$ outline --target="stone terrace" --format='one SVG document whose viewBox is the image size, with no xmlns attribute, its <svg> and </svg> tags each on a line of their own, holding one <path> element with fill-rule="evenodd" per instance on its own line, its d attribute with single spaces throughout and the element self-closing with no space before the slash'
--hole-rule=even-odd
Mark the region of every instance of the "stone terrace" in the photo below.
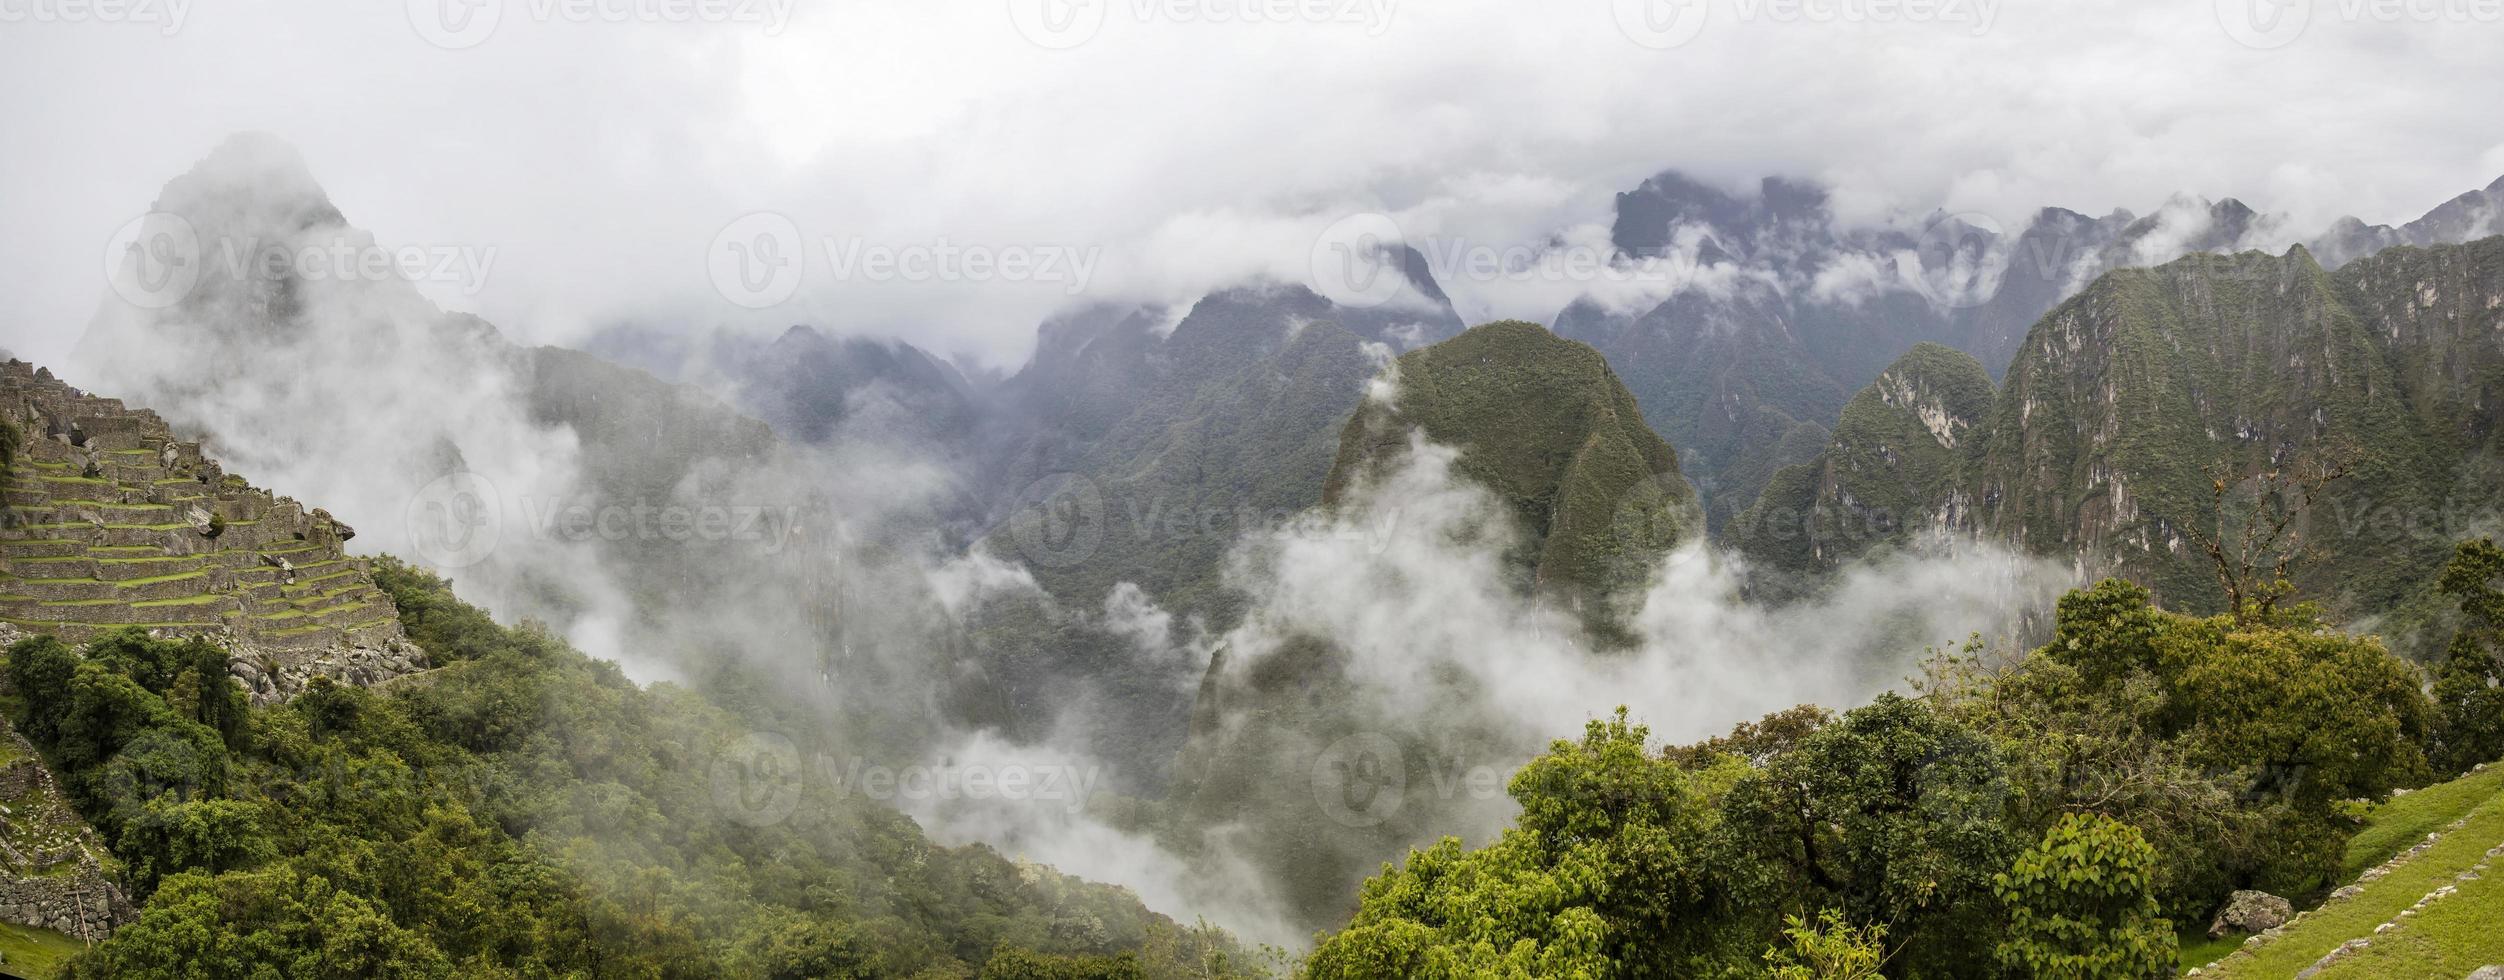
<svg viewBox="0 0 2504 980">
<path fill-rule="evenodd" d="M 236 674 L 261 702 L 287 697 L 318 673 L 365 685 L 424 667 L 422 655 L 403 635 L 393 605 L 375 586 L 366 562 L 341 550 L 354 531 L 325 512 L 251 486 L 203 455 L 197 443 L 180 441 L 156 413 L 79 391 L 29 363 L 0 363 L 0 421 L 17 427 L 21 444 L 0 488 L 0 627 L 0 632 L 50 633 L 74 644 L 114 629 L 136 625 L 164 635 L 208 635 L 233 651 Z"/>
</svg>

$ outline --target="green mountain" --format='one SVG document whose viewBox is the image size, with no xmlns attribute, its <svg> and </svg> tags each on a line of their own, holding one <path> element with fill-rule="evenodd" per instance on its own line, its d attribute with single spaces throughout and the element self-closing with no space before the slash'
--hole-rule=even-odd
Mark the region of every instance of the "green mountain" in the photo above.
<svg viewBox="0 0 2504 980">
<path fill-rule="evenodd" d="M 1926 342 L 1906 353 L 1844 407 L 1827 448 L 1811 462 L 1778 470 L 1756 503 L 1725 528 L 1727 540 L 1758 564 L 1759 583 L 1772 594 L 1788 595 L 1847 560 L 1908 541 L 1926 528 L 1956 525 L 1969 502 L 1959 484 L 1967 461 L 1981 446 L 1994 393 L 1990 377 L 1972 356 Z"/>
<path fill-rule="evenodd" d="M 1654 562 L 1669 548 L 1703 531 L 1697 495 L 1681 474 L 1676 452 L 1646 426 L 1634 398 L 1598 351 L 1527 322 L 1503 321 L 1476 327 L 1452 340 L 1402 355 L 1393 369 L 1397 393 L 1389 402 L 1369 401 L 1348 421 L 1326 484 L 1324 502 L 1333 504 L 1401 458 L 1414 435 L 1461 450 L 1456 472 L 1489 489 L 1502 501 L 1524 535 L 1511 557 L 1526 590 L 1552 595 L 1579 610 L 1607 637 L 1620 635 L 1607 608 L 1610 599 L 1641 587 Z"/>
<path fill-rule="evenodd" d="M 1222 628 L 1239 614 L 1244 599 L 1222 579 L 1227 557 L 1243 538 L 1268 533 L 1320 502 L 1340 431 L 1386 349 L 1361 333 L 1378 314 L 1344 309 L 1300 286 L 1267 286 L 1223 290 L 1201 300 L 1165 334 L 1159 317 L 1142 311 L 1089 310 L 1046 325 L 1035 360 L 987 403 L 976 481 L 993 502 L 981 545 L 1030 571 L 1044 596 L 995 600 L 970 625 L 969 641 L 982 683 L 966 713 L 1022 736 L 1081 735 L 1092 752 L 1117 764 L 1144 790 L 1159 787 L 1186 736 L 1199 664 L 1175 659 L 1141 660 L 1141 637 L 1105 626 L 1108 602 L 1127 586 L 1184 625 L 1194 616 Z M 1187 639 L 1170 633 L 1143 640 L 1159 646 Z"/>
<path fill-rule="evenodd" d="M 1518 590 L 1579 609 L 1598 647 L 1613 647 L 1631 640 L 1621 614 L 1666 551 L 1703 533 L 1701 513 L 1670 446 L 1642 424 L 1631 397 L 1596 351 L 1529 323 L 1508 320 L 1475 327 L 1452 339 L 1402 355 L 1382 376 L 1388 394 L 1367 400 L 1346 424 L 1325 486 L 1324 509 L 1358 508 L 1368 483 L 1403 463 L 1418 438 L 1457 450 L 1453 475 L 1488 490 L 1518 534 L 1507 558 Z M 1421 663 L 1416 683 L 1455 710 L 1423 724 L 1429 731 L 1386 732 L 1383 714 L 1346 675 L 1349 654 L 1332 636 L 1298 635 L 1260 652 L 1218 655 L 1204 679 L 1171 784 L 1168 838 L 1189 844 L 1217 833 L 1265 875 L 1265 883 L 1309 929 L 1335 924 L 1351 889 L 1386 856 L 1457 818 L 1446 765 L 1451 760 L 1509 756 L 1523 735 L 1464 707 L 1484 696 L 1479 678 Z M 1400 500 L 1371 502 L 1396 514 Z M 1431 757 L 1399 746 L 1434 746 Z"/>
<path fill-rule="evenodd" d="M 2299 590 L 2352 612 L 2393 610 L 2417 594 L 2450 545 L 2498 506 L 2496 408 L 2503 362 L 2492 343 L 2504 273 L 2504 238 L 2461 245 L 2395 248 L 2326 272 L 2302 246 L 2283 254 L 2194 255 L 2159 267 L 2110 271 L 2037 322 L 1994 393 L 1971 365 L 1934 350 L 1916 350 L 1857 398 L 1818 461 L 1779 473 L 1732 539 L 1765 569 L 1811 577 L 1925 529 L 1967 529 L 2143 582 L 2184 608 L 2216 608 L 2226 600 L 2203 540 L 2238 550 L 2253 512 L 2297 503 L 2290 475 L 2319 466 L 2345 467 L 2288 527 L 2307 560 L 2294 566 Z"/>
<path fill-rule="evenodd" d="M 1204 298 L 1161 339 L 1142 333 L 1148 322 L 1133 317 L 1115 321 L 1109 352 L 1063 365 L 1041 360 L 1014 393 L 1062 405 L 1058 418 L 1018 434 L 1015 469 L 996 478 L 1016 508 L 992 539 L 1004 555 L 1022 558 L 1049 592 L 1070 601 L 1096 606 L 1119 582 L 1134 582 L 1171 609 L 1226 618 L 1241 599 L 1222 590 L 1222 560 L 1240 536 L 1274 526 L 1321 501 L 1338 434 L 1379 362 L 1333 304 L 1301 286 L 1231 289 Z M 1086 526 L 1068 528 L 1066 538 L 1036 533 L 1025 510 L 1054 500 L 1083 507 Z M 1068 386 L 1045 378 L 1064 372 L 1079 380 Z"/>
</svg>

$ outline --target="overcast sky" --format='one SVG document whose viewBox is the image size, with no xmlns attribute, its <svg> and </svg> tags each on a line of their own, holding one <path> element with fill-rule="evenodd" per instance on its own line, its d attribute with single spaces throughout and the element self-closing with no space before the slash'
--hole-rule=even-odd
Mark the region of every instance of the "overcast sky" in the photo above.
<svg viewBox="0 0 2504 980">
<path fill-rule="evenodd" d="M 1906 3 L 1762 0 L 1556 0 L 1000 0 L 861 2 L 790 0 L 314 0 L 0 0 L 0 343 L 24 356 L 58 361 L 98 304 L 106 245 L 179 173 L 230 131 L 264 129 L 295 143 L 352 223 L 444 263 L 421 284 L 440 304 L 481 314 L 524 340 L 559 343 L 620 320 L 670 328 L 801 323 L 908 339 L 957 358 L 1006 367 L 1024 360 L 1038 318 L 1074 300 L 1180 300 L 1251 275 L 1304 279 L 1315 236 L 1350 213 L 1392 214 L 1404 234 L 1503 248 L 1606 221 L 1611 193 L 1673 166 L 1734 187 L 1771 172 L 1828 181 L 1846 218 L 1877 223 L 1942 207 L 2021 221 L 2039 205 L 2148 212 L 2176 192 L 2240 198 L 2310 229 L 2344 213 L 2396 223 L 2504 173 L 2504 0 L 2327 0 L 2282 9 L 2264 1 Z M 796 231 L 804 256 L 791 291 L 719 288 L 722 248 Z M 1547 294 L 1509 295 L 1501 283 L 1455 289 L 1465 316 L 1553 313 Z M 949 264 L 942 244 L 985 254 L 986 268 Z"/>
</svg>

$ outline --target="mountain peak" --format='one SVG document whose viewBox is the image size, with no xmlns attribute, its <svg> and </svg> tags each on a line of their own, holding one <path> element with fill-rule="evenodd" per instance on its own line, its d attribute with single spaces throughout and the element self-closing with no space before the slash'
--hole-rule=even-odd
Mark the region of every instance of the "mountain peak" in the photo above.
<svg viewBox="0 0 2504 980">
<path fill-rule="evenodd" d="M 1615 603 L 1640 587 L 1657 557 L 1703 528 L 1697 493 L 1681 473 L 1674 450 L 1645 424 L 1628 390 L 1596 349 L 1525 321 L 1498 321 L 1471 328 L 1453 339 L 1406 353 L 1397 360 L 1398 395 L 1392 405 L 1368 401 L 1347 424 L 1323 493 L 1326 503 L 1345 502 L 1355 487 L 1379 475 L 1406 452 L 1411 432 L 1462 451 L 1455 470 L 1494 493 L 1525 534 L 1510 559 L 1530 587 L 1578 607 L 1601 643 L 1624 640 Z"/>
<path fill-rule="evenodd" d="M 168 182 L 157 203 L 157 209 L 181 214 L 195 223 L 223 214 L 240 215 L 254 212 L 295 217 L 294 226 L 343 221 L 301 153 L 289 142 L 267 132 L 247 131 L 229 135 L 183 174 Z"/>
</svg>

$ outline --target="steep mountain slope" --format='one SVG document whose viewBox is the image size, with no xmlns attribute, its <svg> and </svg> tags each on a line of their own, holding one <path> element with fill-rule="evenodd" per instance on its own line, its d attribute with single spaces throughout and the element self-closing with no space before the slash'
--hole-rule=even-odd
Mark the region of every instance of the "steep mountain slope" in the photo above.
<svg viewBox="0 0 2504 980">
<path fill-rule="evenodd" d="M 2468 191 L 2440 205 L 2420 217 L 2395 228 L 2388 225 L 2368 225 L 2354 217 L 2344 217 L 2307 246 L 2327 268 L 2337 269 L 2356 259 L 2401 245 L 2422 246 L 2459 243 L 2504 233 L 2504 176 L 2484 188 Z"/>
<path fill-rule="evenodd" d="M 987 716 L 1011 719 L 1008 730 L 1040 737 L 1053 730 L 1086 736 L 1089 747 L 1151 789 L 1159 786 L 1186 734 L 1198 664 L 1139 656 L 1142 642 L 1158 648 L 1184 640 L 1172 630 L 1196 615 L 1221 626 L 1236 615 L 1243 599 L 1223 584 L 1226 557 L 1242 538 L 1267 533 L 1320 501 L 1339 430 L 1379 362 L 1381 347 L 1340 326 L 1331 303 L 1298 286 L 1227 290 L 1203 299 L 1167 336 L 1154 336 L 1144 315 L 1117 315 L 1098 322 L 1095 339 L 1040 355 L 1003 399 L 1031 399 L 1035 413 L 995 415 L 1001 466 L 987 477 L 1002 497 L 982 548 L 1022 564 L 1045 594 L 995 600 L 974 625 L 971 642 L 989 683 Z M 1175 617 L 1120 625 L 1152 604 Z"/>
<path fill-rule="evenodd" d="M 1812 461 L 1776 472 L 1757 502 L 1726 527 L 1728 541 L 1758 564 L 1759 585 L 1771 596 L 1794 595 L 1846 561 L 1885 548 L 1910 544 L 1926 530 L 1961 525 L 1971 504 L 1961 484 L 1967 461 L 1976 455 L 1995 393 L 1988 374 L 1971 355 L 1924 342 L 1902 356 L 1844 408 L 1829 446 Z"/>
<path fill-rule="evenodd" d="M 1223 593 L 1218 579 L 1224 556 L 1239 536 L 1276 525 L 1320 501 L 1337 434 L 1382 356 L 1344 324 L 1343 310 L 1301 286 L 1230 289 L 1205 298 L 1153 347 L 1138 347 L 1137 318 L 1119 320 L 1108 352 L 1122 359 L 1100 358 L 1092 343 L 1077 364 L 1049 364 L 1040 357 L 1031 371 L 1113 369 L 1123 378 L 1121 403 L 1087 398 L 1084 384 L 1067 388 L 1029 377 L 1018 392 L 1060 402 L 1061 410 L 1048 424 L 1026 430 L 1006 457 L 1031 468 L 997 484 L 1017 509 L 1085 494 L 1101 526 L 1077 529 L 1087 537 L 1071 543 L 1031 534 L 1030 512 L 1010 511 L 1006 533 L 993 536 L 1002 553 L 1023 558 L 1047 589 L 1069 601 L 1096 604 L 1119 582 L 1134 582 L 1170 608 L 1225 618 L 1237 600 Z M 1034 479 L 1020 487 L 1008 483 L 1029 473 Z"/>
<path fill-rule="evenodd" d="M 2040 548 L 2076 548 L 2103 555 L 2178 604 L 2211 605 L 2223 598 L 2197 550 L 2194 529 L 2215 535 L 2211 486 L 2220 465 L 2237 478 L 2299 463 L 2306 454 L 2335 454 L 2354 465 L 2353 483 L 2335 489 L 2331 507 L 2379 502 L 2414 511 L 2441 485 L 2446 463 L 2404 402 L 2383 349 L 2340 299 L 2329 275 L 2300 247 L 2281 257 L 2196 255 L 2160 268 L 2112 272 L 2044 319 L 2015 363 L 1994 412 L 1989 446 L 1973 484 L 1982 522 L 2002 536 Z M 2343 567 L 2333 594 L 2375 609 L 2397 600 L 2441 559 L 2435 542 L 2395 542 L 2331 521 L 2311 521 L 2306 537 Z"/>
<path fill-rule="evenodd" d="M 733 402 L 785 438 L 805 443 L 824 443 L 846 428 L 858 436 L 941 446 L 955 445 L 967 437 L 974 422 L 973 396 L 958 371 L 912 345 L 859 338 L 834 338 L 807 326 L 796 326 L 766 345 L 739 350 L 730 366 L 737 386 Z"/>
<path fill-rule="evenodd" d="M 704 394 L 576 352 L 516 345 L 483 319 L 441 311 L 394 265 L 367 261 L 395 253 L 346 221 L 293 148 L 269 136 L 246 133 L 229 139 L 165 188 L 154 205 L 160 245 L 197 276 L 181 289 L 152 290 L 147 266 L 122 271 L 75 352 L 82 378 L 158 410 L 174 430 L 214 444 L 218 456 L 290 493 L 321 500 L 368 533 L 362 544 L 460 571 L 466 584 L 503 615 L 538 618 L 608 649 L 680 650 L 734 636 L 811 652 L 837 645 L 795 583 L 819 579 L 839 538 L 824 479 L 779 450 L 770 430 Z M 642 668 L 668 674 L 688 665 L 657 661 Z M 728 656 L 716 649 L 699 666 Z"/>
<path fill-rule="evenodd" d="M 1412 435 L 1461 449 L 1457 472 L 1493 490 L 1525 533 L 1512 562 L 1521 571 L 1523 591 L 1545 593 L 1581 611 L 1605 639 L 1619 634 L 1609 599 L 1641 587 L 1653 563 L 1668 549 L 1702 531 L 1697 501 L 1669 444 L 1645 426 L 1634 399 L 1597 351 L 1526 322 L 1504 321 L 1475 327 L 1455 339 L 1403 355 L 1392 369 L 1398 392 L 1388 401 L 1370 401 L 1348 422 L 1326 485 L 1325 503 L 1345 497 L 1353 484 L 1375 478 L 1409 448 Z"/>
<path fill-rule="evenodd" d="M 1804 451 L 1853 392 L 1915 343 L 1936 343 L 1972 354 L 1997 378 L 2040 317 L 2107 271 L 2160 264 L 2192 251 L 2277 250 L 2295 240 L 2283 220 L 2236 201 L 2178 197 L 2143 217 L 2119 210 L 2099 218 L 2045 207 L 2012 235 L 1984 216 L 1933 214 L 1921 229 L 1848 228 L 1835 221 L 1822 187 L 1770 177 L 1751 193 L 1734 194 L 1671 171 L 1617 196 L 1612 241 L 1630 263 L 1658 259 L 1667 297 L 1648 310 L 1615 310 L 1593 298 L 1572 303 L 1555 319 L 1558 333 L 1599 347 L 1637 396 L 1651 425 L 1680 446 L 1716 533 L 1753 502 L 1779 468 L 1808 461 Z M 2345 261 L 2396 244 L 2456 242 L 2492 232 L 2502 187 L 2466 194 L 2400 229 L 2366 229 L 2351 220 L 2318 240 Z"/>
<path fill-rule="evenodd" d="M 1500 559 L 1511 592 L 1577 611 L 1586 630 L 1564 626 L 1595 657 L 1616 657 L 1630 637 L 1624 616 L 1665 552 L 1702 534 L 1701 514 L 1671 446 L 1644 426 L 1627 391 L 1596 351 L 1526 322 L 1489 323 L 1399 357 L 1345 427 L 1328 479 L 1322 514 L 1389 514 L 1386 534 L 1504 540 L 1515 546 Z M 1508 756 L 1526 743 L 1494 713 L 1474 709 L 1487 694 L 1467 671 L 1432 662 L 1403 663 L 1406 690 L 1438 706 L 1430 718 L 1391 718 L 1350 668 L 1356 657 L 1341 638 L 1254 619 L 1237 635 L 1249 648 L 1220 651 L 1204 678 L 1171 788 L 1168 837 L 1185 843 L 1223 840 L 1230 854 L 1248 858 L 1301 926 L 1334 926 L 1355 883 L 1431 828 L 1470 823 L 1500 805 L 1483 796 L 1456 799 L 1456 774 L 1436 768 L 1452 760 Z M 1397 492 L 1419 468 L 1484 491 L 1462 516 L 1404 515 L 1403 506 L 1435 507 Z M 1385 582 L 1387 598 L 1403 586 Z"/>
<path fill-rule="evenodd" d="M 2214 608 L 2224 598 L 2200 539 L 2233 536 L 2265 475 L 2323 463 L 2345 463 L 2349 475 L 2328 486 L 2293 528 L 2317 563 L 2299 567 L 2297 583 L 2306 593 L 2357 613 L 2391 611 L 2415 597 L 2450 545 L 2500 506 L 2495 416 L 2504 363 L 2497 325 L 2504 298 L 2504 238 L 2463 245 L 2392 249 L 2328 273 L 2300 246 L 2283 254 L 2194 255 L 2159 267 L 2109 272 L 2040 321 L 1955 454 L 1900 411 L 1884 426 L 1844 426 L 1818 463 L 1779 476 L 1734 540 L 1766 567 L 1811 575 L 1922 529 L 1976 530 L 2046 554 L 2074 556 L 2089 573 L 2124 573 L 2186 608 Z M 1968 368 L 1959 387 L 1968 406 L 1983 392 Z M 1883 381 L 1854 402 L 1872 407 L 1889 399 Z M 1839 529 L 1868 528 L 1882 516 L 1886 528 L 1852 538 Z M 1772 532 L 1806 525 L 1810 534 L 1786 541 Z"/>
<path fill-rule="evenodd" d="M 687 332 L 637 323 L 608 327 L 581 342 L 581 352 L 613 365 L 637 369 L 664 380 L 710 393 L 748 417 L 764 423 L 782 441 L 805 446 L 870 445 L 943 455 L 967 452 L 980 415 L 973 384 L 951 364 L 905 341 L 833 336 L 809 325 L 794 325 L 771 339 L 728 329 Z"/>
<path fill-rule="evenodd" d="M 1593 303 L 1578 303 L 1559 313 L 1555 333 L 1599 348 L 1629 385 L 1646 421 L 1683 450 L 1682 464 L 1694 475 L 1716 525 L 1761 488 L 1762 472 L 1791 461 L 1779 457 L 1784 445 L 1823 441 L 1822 421 L 1833 417 L 1845 399 L 1844 390 L 1810 360 L 1804 341 L 1789 329 L 1780 298 L 1769 285 L 1744 283 L 1733 288 L 1739 295 L 1723 301 L 1693 292 L 1676 296 L 1650 312 L 1632 319 L 1610 316 Z"/>
</svg>

